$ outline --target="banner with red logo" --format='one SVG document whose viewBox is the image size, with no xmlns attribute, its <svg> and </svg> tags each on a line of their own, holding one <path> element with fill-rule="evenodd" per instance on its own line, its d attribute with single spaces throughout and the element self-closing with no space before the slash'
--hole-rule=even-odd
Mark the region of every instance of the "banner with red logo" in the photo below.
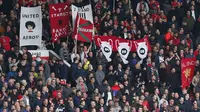
<svg viewBox="0 0 200 112">
<path fill-rule="evenodd" d="M 101 44 L 103 42 L 109 42 L 109 44 L 111 40 L 113 42 L 112 45 L 112 51 L 116 52 L 117 50 L 118 52 L 118 46 L 120 46 L 116 44 L 123 43 L 128 43 L 130 47 L 130 52 L 136 52 L 138 47 L 139 47 L 140 44 L 138 43 L 146 42 L 147 48 L 148 48 L 147 50 L 149 51 L 143 51 L 143 53 L 146 52 L 151 51 L 151 47 L 149 42 L 148 40 L 148 36 L 145 36 L 144 38 L 137 40 L 128 40 L 116 37 L 117 36 L 95 36 L 94 38 L 95 42 L 98 47 L 101 47 Z M 100 42 L 101 40 L 101 43 Z"/>
<path fill-rule="evenodd" d="M 92 38 L 93 30 L 93 24 L 88 20 L 82 18 L 77 15 L 75 26 L 74 30 L 74 34 L 73 38 L 79 41 L 86 42 L 91 42 Z"/>
<path fill-rule="evenodd" d="M 65 3 L 60 3 L 58 4 L 53 4 L 49 5 L 50 17 L 51 30 L 52 36 L 52 41 L 54 42 L 58 40 L 59 38 L 64 37 L 68 35 L 69 23 L 69 4 Z"/>
<path fill-rule="evenodd" d="M 181 62 L 181 68 L 182 74 L 181 72 L 182 78 L 182 88 L 186 88 L 189 87 L 192 81 L 193 75 L 194 77 L 194 72 L 196 59 L 194 58 L 184 58 L 186 59 L 182 59 Z"/>
</svg>

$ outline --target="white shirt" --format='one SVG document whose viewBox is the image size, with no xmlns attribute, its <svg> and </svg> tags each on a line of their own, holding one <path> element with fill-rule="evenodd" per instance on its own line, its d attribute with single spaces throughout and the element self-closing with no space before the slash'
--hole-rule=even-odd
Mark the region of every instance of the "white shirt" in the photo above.
<svg viewBox="0 0 200 112">
<path fill-rule="evenodd" d="M 23 96 L 24 101 L 25 105 L 30 105 L 30 101 L 28 97 L 27 96 Z"/>
<path fill-rule="evenodd" d="M 126 33 L 124 33 L 124 39 L 127 39 L 128 38 L 128 34 Z"/>
<path fill-rule="evenodd" d="M 195 11 L 193 9 L 191 12 L 192 14 L 192 18 L 193 16 L 194 20 L 196 20 L 195 15 Z"/>
<path fill-rule="evenodd" d="M 108 96 L 106 104 L 108 107 L 108 101 L 111 100 L 112 100 L 112 96 L 111 92 L 108 92 Z"/>
</svg>

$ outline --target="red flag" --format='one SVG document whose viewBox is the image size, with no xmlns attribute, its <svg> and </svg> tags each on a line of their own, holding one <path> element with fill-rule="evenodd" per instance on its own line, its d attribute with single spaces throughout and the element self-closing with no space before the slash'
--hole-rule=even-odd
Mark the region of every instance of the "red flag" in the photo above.
<svg viewBox="0 0 200 112">
<path fill-rule="evenodd" d="M 76 21 L 74 30 L 74 34 L 73 38 L 83 42 L 91 42 L 92 38 L 93 30 L 93 24 L 88 20 L 84 20 L 86 19 L 80 18 L 77 14 Z"/>
<path fill-rule="evenodd" d="M 181 68 L 182 74 L 181 72 L 182 78 L 182 87 L 183 89 L 189 87 L 191 82 L 192 82 L 192 80 L 194 73 L 196 59 L 194 58 L 184 58 L 186 59 L 182 59 L 181 62 Z"/>
<path fill-rule="evenodd" d="M 50 15 L 50 22 L 51 26 L 52 40 L 53 42 L 57 41 L 59 38 L 64 37 L 68 35 L 69 25 L 69 4 L 65 3 L 60 3 L 58 4 L 53 4 L 49 5 Z"/>
<path fill-rule="evenodd" d="M 129 46 L 133 46 L 131 48 L 131 52 L 136 52 L 137 48 L 136 47 L 135 42 L 140 43 L 141 42 L 145 42 L 146 41 L 148 49 L 148 51 L 151 51 L 151 47 L 149 41 L 148 40 L 148 36 L 145 36 L 144 38 L 137 40 L 128 40 L 121 38 L 119 38 L 115 36 L 95 36 L 94 39 L 97 46 L 100 47 L 100 44 L 98 40 L 99 39 L 102 41 L 110 42 L 108 41 L 111 40 L 113 41 L 113 45 L 112 48 L 113 46 L 113 51 L 116 51 L 114 52 L 118 51 L 116 46 L 118 45 L 115 45 L 115 41 L 118 40 L 120 41 L 118 42 L 127 42 L 133 44 Z"/>
</svg>

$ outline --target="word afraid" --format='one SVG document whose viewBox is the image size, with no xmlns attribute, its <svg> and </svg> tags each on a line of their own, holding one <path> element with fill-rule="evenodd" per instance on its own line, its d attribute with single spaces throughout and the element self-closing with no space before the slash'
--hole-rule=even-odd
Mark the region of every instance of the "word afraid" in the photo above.
<svg viewBox="0 0 200 112">
<path fill-rule="evenodd" d="M 35 36 L 23 36 L 24 41 L 25 40 L 30 39 L 38 39 L 40 37 L 37 35 Z"/>
</svg>

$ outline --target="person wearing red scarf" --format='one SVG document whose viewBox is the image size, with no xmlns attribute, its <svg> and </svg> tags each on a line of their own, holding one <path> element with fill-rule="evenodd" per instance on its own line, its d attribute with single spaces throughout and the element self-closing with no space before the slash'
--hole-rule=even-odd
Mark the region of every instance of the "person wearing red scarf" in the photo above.
<svg viewBox="0 0 200 112">
<path fill-rule="evenodd" d="M 80 76 L 77 80 L 77 85 L 76 86 L 77 90 L 79 90 L 84 93 L 88 91 L 88 89 L 85 83 L 84 82 L 83 78 L 81 77 Z"/>
<path fill-rule="evenodd" d="M 189 47 L 187 48 L 192 48 L 193 46 L 193 42 L 190 38 L 190 34 L 188 34 L 190 33 L 186 34 L 186 45 Z"/>
<path fill-rule="evenodd" d="M 197 47 L 197 48 L 194 52 L 195 57 L 199 54 L 200 48 L 200 43 Z"/>
</svg>

